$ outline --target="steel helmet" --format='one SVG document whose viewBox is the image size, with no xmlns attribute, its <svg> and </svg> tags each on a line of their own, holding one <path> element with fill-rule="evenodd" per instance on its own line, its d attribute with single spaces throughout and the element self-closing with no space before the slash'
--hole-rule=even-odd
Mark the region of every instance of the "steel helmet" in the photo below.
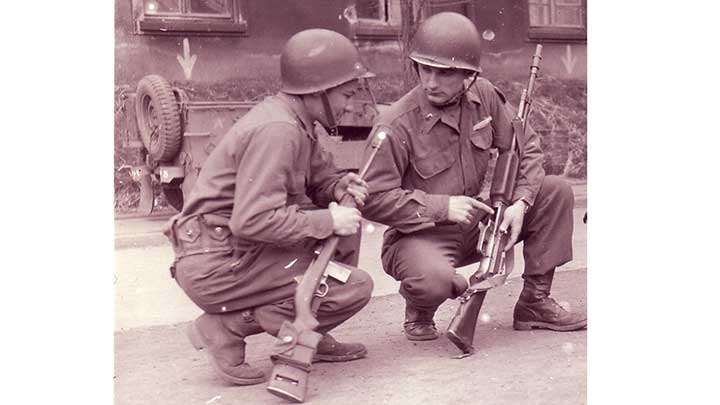
<svg viewBox="0 0 720 405">
<path fill-rule="evenodd" d="M 414 61 L 421 64 L 441 68 L 451 68 L 464 69 L 481 73 L 480 63 L 481 45 L 481 38 L 473 22 L 461 14 L 453 12 L 441 12 L 430 17 L 421 23 L 411 42 L 411 51 L 409 57 Z"/>
<path fill-rule="evenodd" d="M 325 29 L 308 29 L 293 35 L 286 44 L 280 58 L 281 76 L 281 91 L 291 94 L 309 94 L 332 88 L 354 79 L 369 77 L 374 77 L 361 62 L 358 50 L 348 38 L 336 32 Z"/>
</svg>

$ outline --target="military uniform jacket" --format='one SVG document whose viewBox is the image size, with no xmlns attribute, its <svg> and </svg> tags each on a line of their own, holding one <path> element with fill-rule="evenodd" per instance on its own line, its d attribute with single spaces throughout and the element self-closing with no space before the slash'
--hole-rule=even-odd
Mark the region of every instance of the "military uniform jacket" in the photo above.
<svg viewBox="0 0 720 405">
<path fill-rule="evenodd" d="M 299 98 L 282 93 L 265 99 L 239 120 L 223 138 L 207 159 L 185 206 L 179 216 L 178 223 L 185 217 L 202 214 L 209 226 L 227 225 L 232 233 L 235 244 L 240 250 L 258 244 L 293 245 L 310 238 L 324 239 L 333 233 L 332 218 L 328 209 L 304 210 L 312 204 L 325 208 L 333 198 L 334 185 L 344 173 L 337 169 L 328 153 L 322 150 L 315 137 L 312 124 Z"/>
<path fill-rule="evenodd" d="M 481 191 L 491 157 L 491 149 L 507 150 L 510 146 L 512 133 L 512 107 L 506 104 L 504 97 L 487 79 L 479 78 L 461 98 L 457 105 L 441 109 L 429 104 L 421 86 L 417 86 L 378 117 L 373 131 L 386 130 L 388 134 L 366 176 L 371 194 L 362 210 L 365 217 L 390 226 L 389 235 L 397 232 L 408 233 L 447 223 L 449 195 L 477 196 Z M 522 199 L 532 206 L 544 176 L 539 138 L 529 127 L 525 139 L 517 139 L 521 150 L 519 174 L 513 201 Z M 371 150 L 369 141 L 364 152 L 367 157 Z"/>
</svg>

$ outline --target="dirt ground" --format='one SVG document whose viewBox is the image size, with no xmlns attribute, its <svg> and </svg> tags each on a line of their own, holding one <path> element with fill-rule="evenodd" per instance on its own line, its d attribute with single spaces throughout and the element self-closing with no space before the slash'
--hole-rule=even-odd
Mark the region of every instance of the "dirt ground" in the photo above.
<svg viewBox="0 0 720 405">
<path fill-rule="evenodd" d="M 453 359 L 460 351 L 443 335 L 438 340 L 426 342 L 408 342 L 402 334 L 403 298 L 396 294 L 373 298 L 367 307 L 332 333 L 340 340 L 364 342 L 369 352 L 367 358 L 347 363 L 318 363 L 313 366 L 306 404 L 586 404 L 587 359 L 586 330 L 562 333 L 547 331 L 513 331 L 512 326 L 513 306 L 522 286 L 522 280 L 516 278 L 489 293 L 482 310 L 475 337 L 476 355 L 463 359 Z M 185 337 L 186 322 L 172 325 L 121 330 L 115 333 L 115 403 L 119 405 L 148 404 L 281 404 L 286 402 L 268 393 L 264 384 L 246 387 L 229 386 L 214 376 L 203 353 L 195 351 Z M 557 273 L 553 287 L 553 295 L 563 306 L 582 311 L 586 310 L 586 269 Z M 274 338 L 266 334 L 248 337 L 247 360 L 270 374 L 271 364 L 268 358 Z M 449 300 L 440 307 L 436 319 L 440 330 L 444 331 L 458 304 Z"/>
</svg>

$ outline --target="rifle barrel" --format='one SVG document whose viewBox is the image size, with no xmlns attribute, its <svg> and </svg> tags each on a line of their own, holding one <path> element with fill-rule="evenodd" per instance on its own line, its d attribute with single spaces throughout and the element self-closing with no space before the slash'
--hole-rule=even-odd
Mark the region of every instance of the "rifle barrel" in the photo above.
<svg viewBox="0 0 720 405">
<path fill-rule="evenodd" d="M 537 44 L 532 60 L 530 68 L 530 76 L 528 81 L 527 92 L 527 96 L 525 100 L 523 100 L 523 113 L 521 117 L 525 121 L 529 113 L 529 108 L 535 84 L 535 80 L 538 72 L 540 68 L 540 62 L 542 58 L 542 44 Z"/>
</svg>

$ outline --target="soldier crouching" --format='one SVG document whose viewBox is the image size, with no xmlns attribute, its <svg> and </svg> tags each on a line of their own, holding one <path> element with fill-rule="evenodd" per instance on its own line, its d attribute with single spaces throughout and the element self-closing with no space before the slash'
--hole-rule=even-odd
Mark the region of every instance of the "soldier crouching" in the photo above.
<svg viewBox="0 0 720 405">
<path fill-rule="evenodd" d="M 367 194 L 367 185 L 357 174 L 340 171 L 318 143 L 313 130 L 315 120 L 333 131 L 349 100 L 359 88 L 359 79 L 372 76 L 361 63 L 356 48 L 348 39 L 333 31 L 314 29 L 300 32 L 289 40 L 281 56 L 282 91 L 258 104 L 233 126 L 209 156 L 182 211 L 171 219 L 165 232 L 173 244 L 176 256 L 171 272 L 179 285 L 193 302 L 205 312 L 190 325 L 188 334 L 196 349 L 207 348 L 211 365 L 222 380 L 239 385 L 257 384 L 266 379 L 264 372 L 245 363 L 245 337 L 263 332 L 277 335 L 282 322 L 294 319 L 294 295 L 298 280 L 314 258 L 317 242 L 334 234 L 342 237 L 334 258 L 352 272 L 344 283 L 328 278 L 327 289 L 312 301 L 319 325 L 316 331 L 323 334 L 313 361 L 346 361 L 365 357 L 367 350 L 361 343 L 338 343 L 328 332 L 355 314 L 369 302 L 373 284 L 368 274 L 356 268 L 360 241 L 358 230 L 361 218 L 358 210 L 336 204 L 347 192 L 361 206 Z"/>
<path fill-rule="evenodd" d="M 476 250 L 479 237 L 478 223 L 494 210 L 479 199 L 493 149 L 508 151 L 513 143 L 512 114 L 502 93 L 480 75 L 481 38 L 473 22 L 459 13 L 444 12 L 433 15 L 421 23 L 412 41 L 409 57 L 416 68 L 420 83 L 392 105 L 376 119 L 374 131 L 385 131 L 388 136 L 366 177 L 371 193 L 362 209 L 366 218 L 388 225 L 382 249 L 382 261 L 385 272 L 400 282 L 400 293 L 406 300 L 404 332 L 408 340 L 433 340 L 439 336 L 434 320 L 436 309 L 447 299 L 458 298 L 468 287 L 468 281 L 454 269 L 478 261 L 480 257 Z M 513 327 L 518 330 L 541 328 L 563 332 L 587 327 L 586 315 L 565 310 L 550 295 L 555 269 L 572 259 L 573 197 L 571 188 L 558 177 L 545 175 L 542 165 L 543 155 L 537 134 L 529 127 L 527 133 L 518 139 L 520 150 L 519 174 L 511 203 L 504 213 L 499 229 L 509 234 L 505 251 L 522 240 L 525 261 L 524 286 L 514 310 Z M 365 154 L 372 153 L 367 146 Z"/>
</svg>

